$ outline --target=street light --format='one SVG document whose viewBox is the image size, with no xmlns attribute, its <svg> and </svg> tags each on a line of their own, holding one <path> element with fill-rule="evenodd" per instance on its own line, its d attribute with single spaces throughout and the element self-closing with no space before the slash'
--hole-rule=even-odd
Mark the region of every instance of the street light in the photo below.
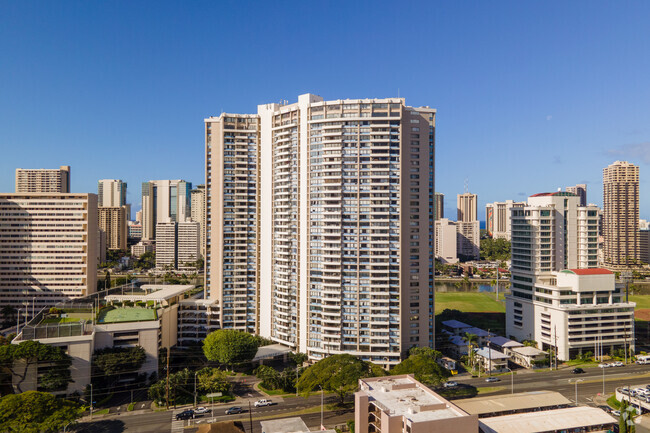
<svg viewBox="0 0 650 433">
<path fill-rule="evenodd" d="M 194 375 L 194 406 L 196 409 L 197 405 L 197 377 L 198 371 L 196 371 Z"/>
<path fill-rule="evenodd" d="M 324 393 L 323 389 L 321 385 L 319 385 L 319 387 L 321 391 L 321 430 L 324 430 L 323 411 L 323 397 Z"/>
<path fill-rule="evenodd" d="M 514 373 L 510 368 L 506 367 L 503 368 L 507 369 L 511 374 L 511 393 L 514 394 Z"/>
<path fill-rule="evenodd" d="M 578 394 L 577 387 L 578 383 L 584 381 L 584 379 L 578 379 L 574 381 L 575 387 L 575 405 L 578 406 Z M 569 383 L 571 384 L 571 379 L 569 379 Z"/>
</svg>

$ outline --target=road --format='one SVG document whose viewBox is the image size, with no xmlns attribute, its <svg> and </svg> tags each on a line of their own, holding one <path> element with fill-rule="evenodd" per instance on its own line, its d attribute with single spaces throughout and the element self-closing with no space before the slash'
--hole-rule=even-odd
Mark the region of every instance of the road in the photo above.
<svg viewBox="0 0 650 433">
<path fill-rule="evenodd" d="M 574 380 L 579 379 L 583 380 L 578 385 L 578 403 L 583 404 L 590 404 L 592 398 L 603 391 L 603 370 L 599 368 L 585 368 L 584 374 L 572 374 L 570 368 L 557 371 L 537 372 L 518 370 L 514 378 L 514 392 L 520 392 L 538 390 L 547 390 L 559 392 L 572 401 L 576 398 Z M 172 432 L 172 411 L 153 412 L 147 411 L 142 413 L 111 415 L 101 420 L 90 423 L 82 423 L 77 430 L 81 433 L 158 432 Z M 650 365 L 631 365 L 626 367 L 605 369 L 605 392 L 609 394 L 614 392 L 615 387 L 633 384 L 650 383 Z M 278 419 L 284 417 L 289 413 L 320 406 L 320 395 L 316 394 L 306 399 L 299 397 L 282 399 L 270 397 L 279 403 L 269 407 L 253 408 L 253 418 L 267 416 Z M 486 387 L 498 387 L 503 388 L 487 395 L 496 395 L 510 393 L 510 374 L 499 375 L 500 382 L 486 383 L 484 378 L 456 377 L 457 382 L 479 388 Z M 217 421 L 228 420 L 241 420 L 248 431 L 249 427 L 249 412 L 228 416 L 223 413 L 227 408 L 238 405 L 248 410 L 247 403 L 215 404 L 215 413 Z M 339 424 L 343 424 L 354 416 L 352 410 L 344 410 L 337 412 L 324 412 L 324 424 L 329 427 Z M 320 412 L 300 415 L 311 429 L 316 431 L 320 423 Z M 259 421 L 253 421 L 253 433 L 260 433 Z M 337 400 L 330 396 L 325 399 L 326 404 Z"/>
</svg>

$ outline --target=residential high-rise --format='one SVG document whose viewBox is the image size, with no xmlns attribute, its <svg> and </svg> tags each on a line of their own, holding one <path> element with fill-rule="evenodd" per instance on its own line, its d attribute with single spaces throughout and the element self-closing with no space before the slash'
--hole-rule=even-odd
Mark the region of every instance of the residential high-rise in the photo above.
<svg viewBox="0 0 650 433">
<path fill-rule="evenodd" d="M 444 194 L 436 192 L 434 198 L 434 221 L 440 220 L 440 219 L 444 218 Z"/>
<path fill-rule="evenodd" d="M 174 270 L 177 266 L 176 256 L 177 250 L 177 227 L 175 222 L 159 222 L 156 226 L 156 268 L 160 270 Z"/>
<path fill-rule="evenodd" d="M 156 268 L 160 270 L 194 271 L 196 268 L 193 264 L 200 258 L 199 231 L 199 224 L 196 222 L 187 221 L 185 222 L 165 222 L 157 224 L 156 255 Z M 146 251 L 146 243 L 141 243 L 143 249 L 137 247 L 136 252 Z"/>
<path fill-rule="evenodd" d="M 99 228 L 106 233 L 106 248 L 110 250 L 127 250 L 127 239 L 128 235 L 127 228 L 127 219 L 126 206 L 117 206 L 115 207 L 98 207 L 98 220 Z"/>
<path fill-rule="evenodd" d="M 434 183 L 433 178 L 435 109 L 408 107 L 400 98 L 324 101 L 320 96 L 300 95 L 296 104 L 269 104 L 258 106 L 258 115 L 224 115 L 206 120 L 207 261 L 210 296 L 237 283 L 236 274 L 225 272 L 249 268 L 245 276 L 255 275 L 259 290 L 252 286 L 248 292 L 259 293 L 259 305 L 256 325 L 262 335 L 306 353 L 314 361 L 336 353 L 349 353 L 387 366 L 397 364 L 412 346 L 433 346 L 433 232 Z M 250 311 L 244 293 L 222 303 L 223 323 L 240 320 Z M 242 223 L 246 222 L 245 231 L 238 233 Z M 231 181 L 223 176 L 239 174 Z M 243 304 L 248 308 L 237 311 L 236 307 Z"/>
<path fill-rule="evenodd" d="M 205 286 L 210 299 L 217 300 L 222 309 L 222 328 L 240 330 L 255 333 L 259 332 L 260 260 L 260 179 L 259 175 L 260 141 L 259 116 L 250 114 L 222 114 L 222 116 L 205 119 L 206 159 L 205 270 Z M 270 219 L 273 211 L 269 208 L 266 216 Z M 267 304 L 266 309 L 270 310 L 271 306 Z"/>
<path fill-rule="evenodd" d="M 650 229 L 640 229 L 639 232 L 639 239 L 640 261 L 645 264 L 650 264 Z"/>
<path fill-rule="evenodd" d="M 585 184 L 576 184 L 578 185 L 566 187 L 565 190 L 576 195 L 580 198 L 579 205 L 582 206 L 586 206 L 587 204 L 587 185 Z"/>
<path fill-rule="evenodd" d="M 202 257 L 200 251 L 200 224 L 197 222 L 187 221 L 177 223 L 177 251 L 176 255 L 177 259 L 177 269 L 182 271 L 187 270 L 193 270 L 197 267 L 193 263 Z"/>
<path fill-rule="evenodd" d="M 27 169 L 17 168 L 15 175 L 15 187 L 16 193 L 70 193 L 70 166 L 62 166 L 58 169 Z"/>
<path fill-rule="evenodd" d="M 111 179 L 98 180 L 98 207 L 115 207 L 126 206 L 126 217 L 129 221 L 131 217 L 131 205 L 127 203 L 127 183 L 121 180 Z"/>
<path fill-rule="evenodd" d="M 505 239 L 509 241 L 511 237 L 511 209 L 514 207 L 523 207 L 527 204 L 524 202 L 515 202 L 511 200 L 507 200 L 504 202 L 496 202 L 486 204 L 486 230 L 488 235 L 495 239 Z"/>
<path fill-rule="evenodd" d="M 156 239 L 156 231 L 157 223 L 162 222 L 183 222 L 189 220 L 191 216 L 191 201 L 190 192 L 192 188 L 192 184 L 183 180 L 155 180 L 142 183 L 142 213 L 143 239 L 148 240 L 152 240 Z"/>
<path fill-rule="evenodd" d="M 636 264 L 640 258 L 639 231 L 639 167 L 626 161 L 617 161 L 603 170 L 603 182 L 604 186 L 603 205 L 604 218 L 603 223 L 604 245 L 604 265 L 610 269 L 622 269 Z"/>
<path fill-rule="evenodd" d="M 7 306 L 23 309 L 27 306 L 27 312 L 31 317 L 33 305 L 34 312 L 65 299 L 85 296 L 95 291 L 97 283 L 97 237 L 98 233 L 97 198 L 96 194 L 16 193 L 12 194 L 0 194 L 0 295 L 0 307 Z"/>
<path fill-rule="evenodd" d="M 458 236 L 457 229 L 457 223 L 443 217 L 442 219 L 435 221 L 435 258 L 440 260 L 444 264 L 452 264 L 458 262 L 457 247 L 457 240 Z"/>
<path fill-rule="evenodd" d="M 477 221 L 477 195 L 473 194 L 466 192 L 468 193 L 459 194 L 457 197 L 457 222 L 468 222 Z"/>
<path fill-rule="evenodd" d="M 202 256 L 205 256 L 205 208 L 206 202 L 205 185 L 198 185 L 195 189 L 191 190 L 191 220 L 199 223 L 200 231 L 199 237 L 200 243 L 200 251 Z"/>
</svg>

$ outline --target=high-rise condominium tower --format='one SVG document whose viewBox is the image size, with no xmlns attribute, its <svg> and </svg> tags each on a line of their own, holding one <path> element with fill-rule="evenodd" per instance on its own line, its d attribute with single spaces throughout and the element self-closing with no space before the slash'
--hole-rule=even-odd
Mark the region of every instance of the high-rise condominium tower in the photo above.
<svg viewBox="0 0 650 433">
<path fill-rule="evenodd" d="M 183 180 L 156 180 L 142 183 L 142 210 L 143 240 L 152 240 L 156 238 L 156 224 L 159 222 L 184 222 L 190 219 L 191 215 L 191 199 L 190 192 L 192 188 L 192 184 Z"/>
<path fill-rule="evenodd" d="M 16 193 L 70 193 L 70 166 L 61 166 L 60 169 L 27 169 L 17 168 L 15 175 L 15 183 Z"/>
<path fill-rule="evenodd" d="M 587 185 L 585 184 L 576 184 L 578 185 L 566 187 L 565 190 L 574 194 L 581 198 L 580 199 L 579 205 L 582 206 L 586 206 L 587 204 Z"/>
<path fill-rule="evenodd" d="M 434 221 L 440 220 L 440 219 L 444 218 L 444 194 L 436 192 L 434 198 Z"/>
<path fill-rule="evenodd" d="M 640 258 L 639 229 L 639 167 L 625 161 L 617 161 L 603 170 L 603 182 L 604 186 L 603 205 L 604 216 L 603 223 L 604 245 L 604 260 L 605 266 L 611 269 L 621 269 L 635 264 Z"/>
<path fill-rule="evenodd" d="M 117 207 L 98 207 L 98 220 L 99 228 L 106 233 L 106 248 L 110 250 L 126 250 L 128 233 L 127 228 L 127 219 L 126 206 L 121 206 Z"/>
<path fill-rule="evenodd" d="M 457 195 L 457 222 L 468 222 L 477 221 L 477 194 L 465 193 Z"/>
<path fill-rule="evenodd" d="M 199 237 L 201 257 L 205 257 L 205 208 L 206 202 L 205 185 L 198 185 L 196 188 L 191 190 L 191 221 L 199 223 L 199 231 L 200 229 Z"/>
<path fill-rule="evenodd" d="M 97 212 L 97 196 L 93 194 L 16 193 L 12 194 L 0 194 L 0 295 L 0 308 L 8 305 L 22 310 L 21 317 L 27 307 L 28 316 L 32 316 L 32 304 L 35 312 L 65 299 L 85 296 L 96 291 L 98 217 Z"/>
<path fill-rule="evenodd" d="M 258 332 L 305 353 L 314 361 L 335 353 L 349 353 L 385 365 L 395 365 L 412 346 L 433 346 L 433 233 L 433 180 L 435 109 L 408 107 L 400 98 L 326 101 L 316 95 L 301 95 L 296 103 L 288 105 L 269 104 L 258 107 L 258 115 L 224 115 L 206 120 L 207 241 L 210 296 L 225 296 L 227 287 L 243 279 L 239 275 L 256 276 L 245 290 L 254 292 L 253 282 L 259 285 L 259 298 L 250 298 L 264 307 L 256 307 Z M 235 302 L 223 301 L 223 319 L 242 323 L 250 309 L 244 292 L 229 297 Z M 228 187 L 222 173 L 234 174 L 233 187 Z M 226 273 L 240 270 L 246 265 L 247 274 Z M 242 232 L 239 227 L 246 222 L 251 228 Z"/>
<path fill-rule="evenodd" d="M 511 240 L 511 209 L 514 207 L 523 207 L 527 204 L 524 202 L 515 202 L 511 200 L 507 200 L 504 202 L 496 202 L 486 204 L 486 226 L 487 234 L 495 239 L 502 239 Z"/>
<path fill-rule="evenodd" d="M 111 179 L 98 180 L 98 207 L 115 207 L 126 206 L 126 216 L 127 220 L 130 220 L 131 214 L 131 208 L 130 204 L 127 204 L 127 183 L 121 180 Z"/>
</svg>

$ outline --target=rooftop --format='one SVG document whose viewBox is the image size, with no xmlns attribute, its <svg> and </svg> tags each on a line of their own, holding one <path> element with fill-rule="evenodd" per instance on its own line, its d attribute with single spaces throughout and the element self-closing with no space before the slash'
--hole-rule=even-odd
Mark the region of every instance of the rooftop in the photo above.
<svg viewBox="0 0 650 433">
<path fill-rule="evenodd" d="M 527 392 L 497 396 L 478 397 L 474 398 L 459 400 L 455 403 L 458 407 L 471 414 L 481 415 L 509 411 L 518 411 L 527 409 L 534 410 L 545 407 L 568 405 L 573 403 L 557 392 L 549 391 L 532 391 Z"/>
<path fill-rule="evenodd" d="M 480 328 L 473 327 L 469 328 L 463 329 L 463 331 L 469 334 L 473 334 L 477 336 L 477 337 L 481 337 L 496 336 L 496 334 L 484 330 Z"/>
<path fill-rule="evenodd" d="M 281 344 L 275 344 L 259 347 L 253 360 L 254 361 L 263 359 L 272 358 L 290 353 L 291 349 Z"/>
<path fill-rule="evenodd" d="M 119 294 L 109 295 L 105 298 L 107 302 L 114 301 L 122 302 L 127 301 L 135 302 L 140 301 L 146 302 L 147 301 L 162 302 L 180 295 L 194 288 L 194 285 L 142 285 L 138 291 L 130 292 L 128 288 L 126 288 L 123 294 Z"/>
<path fill-rule="evenodd" d="M 442 322 L 443 325 L 453 329 L 458 329 L 471 328 L 472 326 L 456 320 L 448 320 Z"/>
<path fill-rule="evenodd" d="M 562 270 L 561 272 L 570 274 L 581 275 L 610 275 L 614 273 L 606 269 L 600 268 L 591 268 L 589 269 L 570 269 Z"/>
<path fill-rule="evenodd" d="M 135 307 L 107 307 L 100 310 L 97 320 L 98 325 L 99 324 L 133 322 L 148 321 L 157 320 L 156 310 L 151 308 Z"/>
<path fill-rule="evenodd" d="M 481 429 L 487 433 L 532 433 L 576 429 L 584 427 L 616 424 L 619 422 L 601 409 L 592 407 L 583 406 L 543 411 L 524 413 L 488 418 L 483 418 L 479 420 Z"/>
<path fill-rule="evenodd" d="M 487 359 L 496 360 L 503 359 L 507 359 L 511 358 L 507 355 L 506 355 L 499 351 L 489 348 L 482 348 L 474 350 L 477 355 Z"/>
<path fill-rule="evenodd" d="M 517 347 L 512 349 L 513 352 L 520 354 L 524 356 L 536 356 L 544 354 L 547 354 L 544 351 L 534 347 L 529 346 L 526 346 L 522 347 Z"/>
<path fill-rule="evenodd" d="M 293 417 L 291 418 L 278 419 L 262 421 L 260 423 L 262 433 L 307 433 L 311 431 L 300 417 Z M 334 430 L 323 430 L 327 433 L 334 433 Z"/>
<path fill-rule="evenodd" d="M 576 194 L 568 192 L 562 191 L 558 191 L 556 192 L 551 192 L 539 193 L 531 195 L 530 197 L 555 196 L 566 196 L 573 197 L 577 196 Z"/>
<path fill-rule="evenodd" d="M 524 345 L 523 344 L 506 338 L 501 336 L 495 336 L 490 339 L 490 344 L 493 344 L 502 347 L 521 347 Z"/>
<path fill-rule="evenodd" d="M 401 376 L 385 377 L 361 380 L 361 391 L 369 395 L 369 400 L 378 403 L 382 409 L 392 416 L 401 416 L 413 422 L 420 422 L 468 416 L 469 415 L 408 375 Z"/>
</svg>

